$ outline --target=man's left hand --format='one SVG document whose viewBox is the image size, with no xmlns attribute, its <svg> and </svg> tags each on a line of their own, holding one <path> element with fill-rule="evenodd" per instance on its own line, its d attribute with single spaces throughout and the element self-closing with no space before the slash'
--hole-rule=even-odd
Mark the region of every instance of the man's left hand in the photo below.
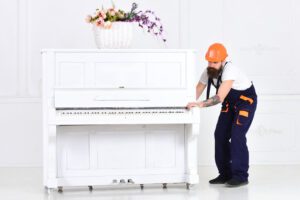
<svg viewBox="0 0 300 200">
<path fill-rule="evenodd" d="M 188 103 L 186 107 L 187 107 L 188 111 L 189 110 L 194 107 L 201 107 L 199 108 L 203 107 L 203 104 L 205 103 L 201 102 L 191 102 L 189 103 Z"/>
</svg>

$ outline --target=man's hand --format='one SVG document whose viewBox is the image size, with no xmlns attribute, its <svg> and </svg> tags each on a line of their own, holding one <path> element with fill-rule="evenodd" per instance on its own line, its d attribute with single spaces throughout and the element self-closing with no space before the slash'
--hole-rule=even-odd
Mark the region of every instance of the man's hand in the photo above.
<svg viewBox="0 0 300 200">
<path fill-rule="evenodd" d="M 187 107 L 188 111 L 189 110 L 194 107 L 201 107 L 199 108 L 203 107 L 204 103 L 202 102 L 192 102 L 188 103 L 186 107 Z"/>
<path fill-rule="evenodd" d="M 201 101 L 197 102 L 192 102 L 188 103 L 188 105 L 186 106 L 188 110 L 189 110 L 194 107 L 200 107 L 200 108 L 204 107 L 208 107 L 216 105 L 220 103 L 221 103 L 220 97 L 217 95 L 214 96 L 206 100 L 199 102 Z"/>
</svg>

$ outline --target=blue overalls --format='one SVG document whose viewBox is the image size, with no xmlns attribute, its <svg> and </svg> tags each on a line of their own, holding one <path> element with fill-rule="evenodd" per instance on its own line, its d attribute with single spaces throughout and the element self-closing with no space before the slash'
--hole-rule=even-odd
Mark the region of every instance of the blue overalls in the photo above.
<svg viewBox="0 0 300 200">
<path fill-rule="evenodd" d="M 220 175 L 225 178 L 234 178 L 243 181 L 248 181 L 249 157 L 246 135 L 253 120 L 257 104 L 257 96 L 253 84 L 250 88 L 241 91 L 239 90 L 231 89 L 229 93 L 223 102 L 221 112 L 216 127 L 214 135 L 215 137 L 215 161 Z M 217 85 L 213 84 L 218 91 L 220 78 L 219 76 L 217 83 Z M 214 81 L 209 80 L 207 91 L 210 89 L 210 85 Z M 209 90 L 207 93 L 207 99 L 209 96 Z"/>
</svg>

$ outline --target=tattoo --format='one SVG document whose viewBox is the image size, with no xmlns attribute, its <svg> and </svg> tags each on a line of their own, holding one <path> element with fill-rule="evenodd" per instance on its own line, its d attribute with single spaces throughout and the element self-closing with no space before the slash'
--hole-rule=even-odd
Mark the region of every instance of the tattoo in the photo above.
<svg viewBox="0 0 300 200">
<path fill-rule="evenodd" d="M 216 95 L 202 102 L 204 103 L 203 106 L 204 107 L 208 107 L 216 105 L 220 103 L 221 103 L 220 97 L 217 95 Z"/>
</svg>

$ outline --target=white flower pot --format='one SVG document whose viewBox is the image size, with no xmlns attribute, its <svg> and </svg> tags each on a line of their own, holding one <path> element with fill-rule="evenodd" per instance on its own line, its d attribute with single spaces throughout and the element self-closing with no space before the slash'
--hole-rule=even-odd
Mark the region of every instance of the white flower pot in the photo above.
<svg viewBox="0 0 300 200">
<path fill-rule="evenodd" d="M 126 48 L 130 47 L 132 41 L 133 29 L 132 24 L 134 23 L 128 22 L 113 22 L 111 28 L 107 29 L 106 29 L 102 27 L 98 27 L 95 25 L 93 26 L 93 30 L 96 44 L 98 48 L 102 49 L 107 48 L 113 48 L 111 49 L 120 48 Z"/>
</svg>

